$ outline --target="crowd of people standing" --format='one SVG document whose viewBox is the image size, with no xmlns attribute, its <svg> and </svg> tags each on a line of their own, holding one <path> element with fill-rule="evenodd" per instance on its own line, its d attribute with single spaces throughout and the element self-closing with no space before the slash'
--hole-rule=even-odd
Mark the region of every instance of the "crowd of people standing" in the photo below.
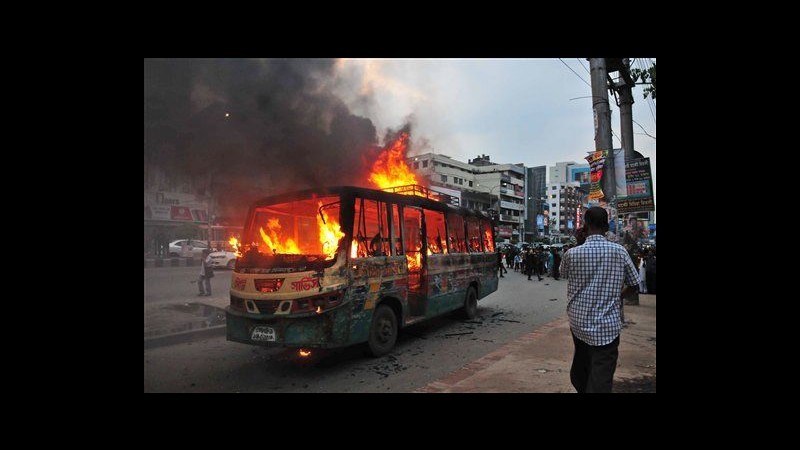
<svg viewBox="0 0 800 450">
<path fill-rule="evenodd" d="M 527 280 L 532 280 L 534 275 L 539 282 L 546 276 L 558 281 L 561 276 L 559 267 L 564 254 L 571 248 L 583 244 L 585 237 L 577 233 L 578 245 L 566 245 L 561 248 L 553 247 L 529 247 L 523 250 L 515 247 L 511 247 L 504 250 L 498 250 L 498 269 L 501 277 L 510 270 L 527 276 Z M 632 261 L 637 268 L 641 282 L 639 288 L 639 293 L 656 295 L 656 247 L 640 247 L 636 245 L 626 245 L 625 247 Z"/>
<path fill-rule="evenodd" d="M 571 246 L 567 245 L 562 248 L 550 247 L 551 248 L 537 247 L 530 247 L 525 250 L 518 249 L 514 247 L 498 252 L 498 262 L 501 278 L 503 273 L 507 273 L 507 268 L 527 276 L 527 280 L 533 280 L 532 276 L 536 276 L 538 281 L 542 281 L 544 276 L 549 276 L 556 280 L 560 278 L 559 268 L 564 252 L 568 251 Z"/>
</svg>

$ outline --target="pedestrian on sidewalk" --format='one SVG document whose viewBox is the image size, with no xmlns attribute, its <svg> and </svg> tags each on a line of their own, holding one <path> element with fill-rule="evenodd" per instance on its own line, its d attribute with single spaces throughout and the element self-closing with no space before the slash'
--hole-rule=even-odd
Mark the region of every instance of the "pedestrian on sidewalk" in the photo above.
<svg viewBox="0 0 800 450">
<path fill-rule="evenodd" d="M 504 277 L 503 274 L 504 272 L 507 273 L 507 270 L 504 268 L 503 263 L 503 255 L 501 251 L 497 249 L 497 264 L 499 272 L 499 277 Z"/>
<path fill-rule="evenodd" d="M 643 295 L 648 293 L 646 285 L 646 260 L 649 256 L 648 250 L 645 250 L 640 261 L 639 268 L 639 275 L 641 280 L 640 283 L 640 291 Z"/>
<path fill-rule="evenodd" d="M 624 247 L 609 241 L 604 237 L 608 229 L 608 214 L 604 208 L 592 207 L 585 212 L 584 219 L 587 237 L 584 243 L 565 253 L 560 266 L 560 273 L 568 279 L 567 295 L 568 299 L 567 312 L 575 348 L 570 374 L 571 382 L 578 393 L 611 392 L 613 377 L 616 368 L 621 328 L 620 307 L 624 297 L 630 289 L 637 289 L 640 281 L 636 268 Z"/>
<path fill-rule="evenodd" d="M 656 251 L 655 247 L 650 250 L 649 256 L 646 261 L 646 285 L 648 294 L 656 295 Z"/>
<path fill-rule="evenodd" d="M 200 270 L 200 275 L 198 280 L 199 296 L 211 296 L 211 289 L 210 280 L 214 275 L 213 268 L 211 265 L 210 250 L 205 248 L 202 252 L 203 258 Z M 204 284 L 205 286 L 205 292 L 204 289 Z"/>
</svg>

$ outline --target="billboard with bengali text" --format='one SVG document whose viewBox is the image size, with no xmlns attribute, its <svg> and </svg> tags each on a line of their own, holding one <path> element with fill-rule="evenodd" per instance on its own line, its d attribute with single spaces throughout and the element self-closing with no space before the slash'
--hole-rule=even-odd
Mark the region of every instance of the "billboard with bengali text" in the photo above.
<svg viewBox="0 0 800 450">
<path fill-rule="evenodd" d="M 625 214 L 635 212 L 655 211 L 652 187 L 652 178 L 649 158 L 637 158 L 626 161 L 626 173 L 627 195 L 619 199 L 617 205 L 617 210 L 619 214 Z"/>
</svg>

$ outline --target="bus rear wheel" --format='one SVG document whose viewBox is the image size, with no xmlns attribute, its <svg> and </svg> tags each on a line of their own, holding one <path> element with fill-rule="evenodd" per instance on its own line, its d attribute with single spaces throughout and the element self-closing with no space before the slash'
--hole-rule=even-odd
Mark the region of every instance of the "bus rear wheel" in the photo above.
<svg viewBox="0 0 800 450">
<path fill-rule="evenodd" d="M 470 286 L 468 289 L 466 294 L 464 307 L 462 311 L 462 315 L 467 319 L 474 319 L 477 315 L 477 293 L 474 287 Z"/>
<path fill-rule="evenodd" d="M 393 310 L 388 305 L 379 305 L 374 312 L 372 323 L 370 328 L 367 346 L 368 353 L 374 357 L 378 357 L 386 354 L 394 347 L 398 333 L 397 319 Z"/>
</svg>

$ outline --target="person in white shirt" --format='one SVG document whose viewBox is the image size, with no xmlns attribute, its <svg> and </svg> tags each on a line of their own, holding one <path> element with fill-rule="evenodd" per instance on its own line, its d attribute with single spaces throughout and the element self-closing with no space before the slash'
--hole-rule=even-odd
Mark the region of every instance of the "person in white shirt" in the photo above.
<svg viewBox="0 0 800 450">
<path fill-rule="evenodd" d="M 210 251 L 206 248 L 202 253 L 204 257 L 200 267 L 200 275 L 198 279 L 199 296 L 211 296 L 211 291 L 210 278 L 214 277 L 213 268 L 211 265 Z M 205 290 L 203 289 L 205 284 Z"/>
<path fill-rule="evenodd" d="M 646 259 L 650 253 L 646 250 L 642 255 L 639 265 L 639 275 L 641 280 L 639 285 L 640 293 L 647 294 L 646 279 Z"/>
</svg>

